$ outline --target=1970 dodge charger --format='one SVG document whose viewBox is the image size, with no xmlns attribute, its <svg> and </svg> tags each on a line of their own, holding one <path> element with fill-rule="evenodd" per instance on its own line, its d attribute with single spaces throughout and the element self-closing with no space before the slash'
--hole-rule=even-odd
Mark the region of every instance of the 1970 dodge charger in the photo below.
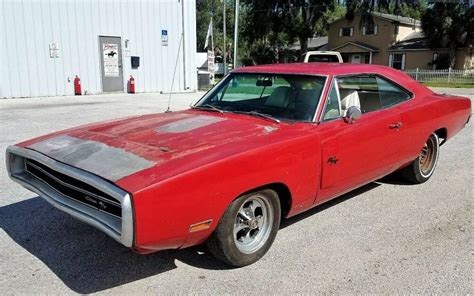
<svg viewBox="0 0 474 296">
<path fill-rule="evenodd" d="M 192 107 L 185 111 L 146 115 L 90 125 L 58 132 L 14 145 L 7 149 L 7 168 L 12 179 L 34 192 L 59 209 L 101 230 L 122 244 L 142 254 L 167 249 L 184 248 L 205 242 L 213 255 L 231 265 L 242 266 L 255 262 L 265 254 L 274 241 L 282 217 L 290 217 L 388 174 L 397 172 L 412 183 L 422 183 L 428 180 L 436 167 L 440 146 L 463 128 L 470 118 L 471 104 L 470 99 L 435 93 L 399 71 L 384 66 L 316 63 L 312 64 L 267 65 L 237 69 L 227 76 Z"/>
</svg>

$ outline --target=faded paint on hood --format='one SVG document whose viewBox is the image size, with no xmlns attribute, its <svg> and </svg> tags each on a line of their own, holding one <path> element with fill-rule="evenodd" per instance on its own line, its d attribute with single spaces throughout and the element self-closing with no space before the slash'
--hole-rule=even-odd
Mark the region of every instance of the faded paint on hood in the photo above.
<svg viewBox="0 0 474 296">
<path fill-rule="evenodd" d="M 35 141 L 30 141 L 26 146 L 58 160 L 78 166 L 82 165 L 83 169 L 90 171 L 92 167 L 98 168 L 93 172 L 111 181 L 116 181 L 144 170 L 154 169 L 154 180 L 166 178 L 183 171 L 221 159 L 228 156 L 268 144 L 276 140 L 273 136 L 287 124 L 274 123 L 267 120 L 244 115 L 230 114 L 224 114 L 194 110 L 160 114 L 153 114 L 100 124 L 81 127 L 47 137 L 42 137 Z M 54 137 L 67 136 L 57 149 L 41 149 L 44 145 L 43 141 L 55 143 Z M 109 170 L 117 171 L 113 173 L 105 173 Z"/>
</svg>

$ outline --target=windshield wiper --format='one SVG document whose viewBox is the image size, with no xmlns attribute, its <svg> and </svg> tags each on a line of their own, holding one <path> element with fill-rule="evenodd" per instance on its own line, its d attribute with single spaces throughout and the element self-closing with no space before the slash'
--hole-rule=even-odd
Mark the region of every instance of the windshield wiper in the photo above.
<svg viewBox="0 0 474 296">
<path fill-rule="evenodd" d="M 280 120 L 270 115 L 263 113 L 262 113 L 255 111 L 231 111 L 232 113 L 243 114 L 247 114 L 253 116 L 264 118 L 270 120 L 274 122 L 278 123 L 282 122 Z"/>
<path fill-rule="evenodd" d="M 209 104 L 205 104 L 203 105 L 195 106 L 191 106 L 192 109 L 196 109 L 205 110 L 214 111 L 222 113 L 226 112 L 225 111 L 213 105 Z"/>
</svg>

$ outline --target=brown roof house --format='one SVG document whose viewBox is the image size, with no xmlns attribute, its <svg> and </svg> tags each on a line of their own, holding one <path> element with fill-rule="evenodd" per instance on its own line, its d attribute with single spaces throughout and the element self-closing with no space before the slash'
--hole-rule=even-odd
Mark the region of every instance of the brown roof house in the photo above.
<svg viewBox="0 0 474 296">
<path fill-rule="evenodd" d="M 344 17 L 335 21 L 330 24 L 328 37 L 328 46 L 330 50 L 339 51 L 345 62 L 352 63 L 362 63 L 387 65 L 397 69 L 435 69 L 443 65 L 439 62 L 448 55 L 448 49 L 430 49 L 423 34 L 420 21 L 410 18 L 387 14 L 372 12 L 374 23 L 373 27 L 360 26 L 360 15 L 355 15 L 352 20 L 348 20 Z M 455 69 L 474 69 L 473 48 L 458 49 L 456 53 Z"/>
</svg>

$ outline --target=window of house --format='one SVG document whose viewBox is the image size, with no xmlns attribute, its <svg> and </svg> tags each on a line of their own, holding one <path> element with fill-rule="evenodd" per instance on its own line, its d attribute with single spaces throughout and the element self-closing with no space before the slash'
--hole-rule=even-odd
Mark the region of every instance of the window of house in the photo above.
<svg viewBox="0 0 474 296">
<path fill-rule="evenodd" d="M 340 103 L 338 94 L 336 86 L 336 82 L 335 80 L 332 84 L 326 103 L 323 115 L 323 120 L 328 120 L 340 117 L 341 116 Z"/>
<path fill-rule="evenodd" d="M 378 31 L 378 25 L 373 25 L 371 26 L 363 26 L 362 31 L 362 35 L 377 35 Z"/>
<path fill-rule="evenodd" d="M 432 64 L 431 62 L 432 66 L 432 69 L 435 70 L 436 70 L 437 66 L 436 68 L 437 65 L 436 64 L 438 59 L 439 53 L 435 52 L 433 54 Z"/>
<path fill-rule="evenodd" d="M 339 37 L 346 36 L 353 36 L 353 27 L 343 27 L 339 28 Z"/>
<path fill-rule="evenodd" d="M 395 69 L 404 70 L 405 68 L 405 54 L 403 53 L 393 53 L 395 54 L 390 54 L 389 59 L 389 66 L 395 68 Z"/>
</svg>

